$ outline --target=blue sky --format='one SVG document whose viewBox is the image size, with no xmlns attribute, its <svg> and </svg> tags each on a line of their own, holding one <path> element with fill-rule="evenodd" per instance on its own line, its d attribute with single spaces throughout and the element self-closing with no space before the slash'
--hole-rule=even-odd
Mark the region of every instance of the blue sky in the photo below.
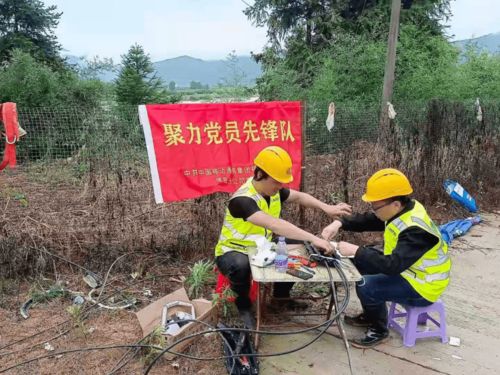
<svg viewBox="0 0 500 375">
<path fill-rule="evenodd" d="M 235 50 L 237 54 L 242 55 L 260 51 L 266 42 L 266 30 L 254 27 L 241 11 L 247 6 L 242 0 L 42 0 L 47 5 L 55 5 L 64 13 L 56 30 L 56 34 L 66 53 L 81 56 L 91 56 L 112 57 L 117 63 L 132 44 L 138 43 L 144 47 L 154 61 L 185 55 L 206 59 L 223 59 L 230 51 Z M 456 0 L 451 2 L 453 16 L 449 23 L 449 34 L 454 35 L 453 40 L 464 39 L 500 31 L 500 0 Z M 248 4 L 254 0 L 246 0 Z"/>
</svg>

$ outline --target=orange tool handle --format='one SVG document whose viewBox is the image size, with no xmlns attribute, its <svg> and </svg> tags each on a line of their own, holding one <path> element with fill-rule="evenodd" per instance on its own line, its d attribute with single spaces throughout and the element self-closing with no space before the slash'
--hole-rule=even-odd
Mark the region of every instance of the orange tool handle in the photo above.
<svg viewBox="0 0 500 375">
<path fill-rule="evenodd" d="M 317 266 L 317 263 L 315 262 L 310 261 L 309 259 L 303 256 L 294 255 L 290 255 L 289 258 L 298 260 L 302 264 L 305 266 L 307 266 L 313 268 Z"/>
</svg>

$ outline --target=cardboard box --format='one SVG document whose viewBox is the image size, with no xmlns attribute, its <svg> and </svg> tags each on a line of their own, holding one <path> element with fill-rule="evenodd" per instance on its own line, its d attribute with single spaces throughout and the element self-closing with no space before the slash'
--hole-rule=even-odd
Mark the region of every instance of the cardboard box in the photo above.
<svg viewBox="0 0 500 375">
<path fill-rule="evenodd" d="M 158 327 L 161 326 L 162 311 L 165 304 L 176 301 L 180 301 L 194 304 L 196 319 L 203 321 L 211 325 L 216 325 L 216 309 L 212 304 L 212 302 L 205 299 L 200 299 L 190 300 L 184 288 L 181 288 L 172 293 L 165 296 L 152 303 L 136 313 L 143 332 L 143 337 L 147 336 Z M 170 345 L 182 338 L 188 335 L 201 331 L 205 331 L 209 328 L 202 324 L 193 322 L 185 325 L 174 335 L 165 335 L 167 345 Z M 193 337 L 172 348 L 172 351 L 181 352 L 187 348 L 193 341 L 197 337 Z M 165 358 L 170 360 L 176 357 L 170 353 L 165 353 Z M 186 309 L 180 308 L 181 310 L 186 311 Z"/>
</svg>

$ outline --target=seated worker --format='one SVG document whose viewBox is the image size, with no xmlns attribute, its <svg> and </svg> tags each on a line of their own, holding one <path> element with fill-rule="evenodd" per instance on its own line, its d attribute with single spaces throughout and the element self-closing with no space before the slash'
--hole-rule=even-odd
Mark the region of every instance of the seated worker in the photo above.
<svg viewBox="0 0 500 375">
<path fill-rule="evenodd" d="M 251 271 L 247 251 L 247 247 L 255 247 L 255 239 L 264 235 L 269 241 L 274 234 L 301 241 L 309 241 L 319 248 L 328 251 L 332 251 L 333 247 L 331 243 L 301 229 L 285 220 L 280 219 L 281 210 L 283 202 L 293 202 L 303 206 L 321 209 L 332 218 L 351 213 L 351 208 L 348 204 L 329 205 L 322 202 L 308 194 L 285 188 L 284 185 L 293 181 L 292 172 L 292 162 L 288 153 L 282 148 L 275 146 L 269 146 L 260 151 L 254 160 L 255 168 L 253 178 L 249 178 L 231 197 L 227 206 L 219 240 L 215 248 L 216 264 L 220 272 L 229 279 L 232 289 L 237 295 L 235 302 L 241 317 L 247 327 L 253 328 L 254 324 L 249 295 L 251 280 Z M 288 298 L 293 283 L 278 283 L 275 287 L 274 296 L 278 298 Z"/>
<path fill-rule="evenodd" d="M 353 317 L 345 316 L 346 324 L 368 328 L 365 336 L 353 341 L 352 345 L 359 348 L 367 348 L 375 346 L 388 338 L 387 320 L 388 316 L 386 302 L 390 301 L 412 306 L 426 306 L 436 302 L 448 285 L 451 263 L 446 242 L 442 239 L 439 229 L 430 218 L 422 204 L 409 197 L 413 190 L 406 176 L 396 169 L 382 169 L 369 178 L 362 200 L 371 204 L 372 212 L 352 215 L 335 221 L 323 230 L 322 238 L 331 239 L 340 229 L 357 232 L 372 231 L 383 231 L 384 241 L 383 253 L 372 246 L 359 246 L 339 241 L 338 250 L 343 256 L 353 256 L 354 263 L 364 278 L 356 284 L 356 291 L 364 311 L 360 315 Z"/>
</svg>

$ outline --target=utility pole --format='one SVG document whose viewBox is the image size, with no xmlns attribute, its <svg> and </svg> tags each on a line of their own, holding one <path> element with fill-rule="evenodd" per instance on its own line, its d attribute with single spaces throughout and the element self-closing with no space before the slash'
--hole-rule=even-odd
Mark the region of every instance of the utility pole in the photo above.
<svg viewBox="0 0 500 375">
<path fill-rule="evenodd" d="M 393 91 L 395 73 L 396 53 L 396 49 L 399 31 L 399 26 L 401 6 L 401 0 L 392 0 L 392 4 L 391 13 L 389 34 L 384 78 L 381 114 L 382 124 L 386 124 L 388 118 L 387 113 L 387 102 L 391 100 Z"/>
</svg>

